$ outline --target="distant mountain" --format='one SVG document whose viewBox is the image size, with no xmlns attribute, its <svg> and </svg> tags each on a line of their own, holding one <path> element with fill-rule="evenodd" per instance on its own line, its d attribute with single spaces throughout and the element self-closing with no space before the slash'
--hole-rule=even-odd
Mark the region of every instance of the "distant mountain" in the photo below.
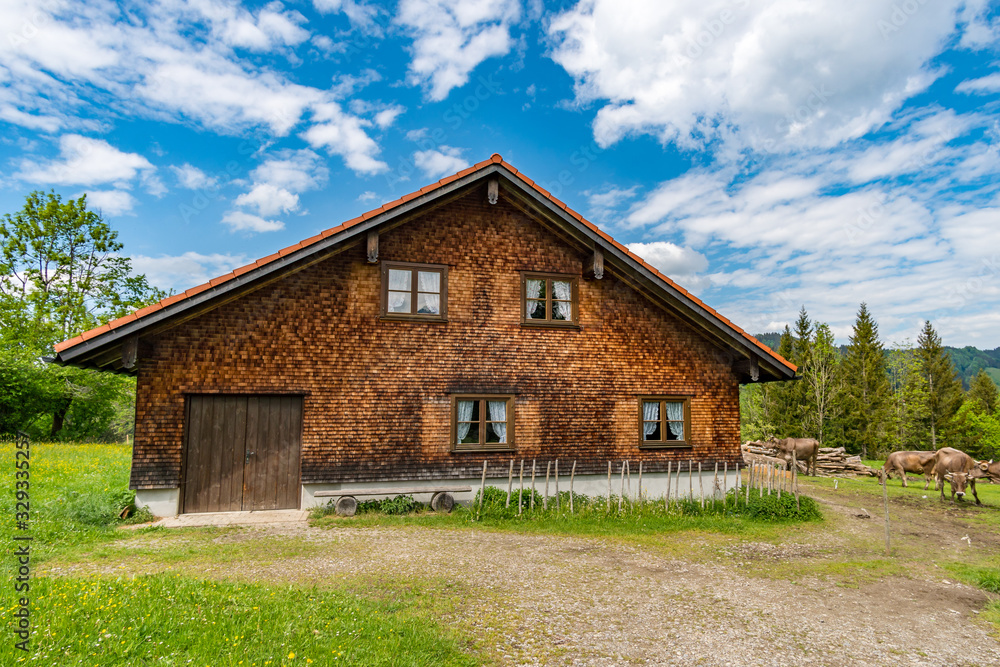
<svg viewBox="0 0 1000 667">
<path fill-rule="evenodd" d="M 987 374 L 1000 387 L 1000 348 L 989 350 L 983 350 L 970 346 L 959 348 L 945 346 L 945 350 L 948 352 L 965 388 L 968 389 L 969 384 L 982 368 Z M 756 338 L 776 352 L 780 344 L 781 332 L 767 332 L 769 333 L 754 334 Z M 846 351 L 846 345 L 840 348 L 842 352 Z"/>
</svg>

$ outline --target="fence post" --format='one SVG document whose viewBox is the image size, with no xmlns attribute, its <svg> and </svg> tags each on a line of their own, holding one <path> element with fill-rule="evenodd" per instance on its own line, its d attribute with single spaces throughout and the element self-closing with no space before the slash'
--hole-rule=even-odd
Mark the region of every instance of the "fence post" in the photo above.
<svg viewBox="0 0 1000 667">
<path fill-rule="evenodd" d="M 535 489 L 536 461 L 534 458 L 532 462 L 531 477 L 531 494 L 529 504 L 529 509 L 533 511 L 535 504 Z"/>
<path fill-rule="evenodd" d="M 569 498 L 570 506 L 570 513 L 573 514 L 574 512 L 574 500 L 573 496 L 574 490 L 574 479 L 575 475 L 576 461 L 574 460 L 571 470 L 570 489 L 569 488 L 570 494 Z"/>
<path fill-rule="evenodd" d="M 484 499 L 485 491 L 485 482 L 487 470 L 487 462 L 488 461 L 484 460 L 483 466 L 481 486 L 480 494 L 479 505 L 477 513 L 477 521 L 480 517 Z"/>
<path fill-rule="evenodd" d="M 513 457 L 509 463 L 508 486 L 507 495 L 506 497 L 505 508 L 509 508 L 509 505 L 512 493 L 512 485 L 513 463 Z"/>
<path fill-rule="evenodd" d="M 699 482 L 699 486 L 701 498 L 701 508 L 704 509 L 705 507 L 705 499 L 703 478 L 702 469 L 702 463 L 700 460 L 698 463 Z"/>
<path fill-rule="evenodd" d="M 611 477 L 612 473 L 612 463 L 609 459 L 608 464 L 608 480 L 607 503 L 607 511 L 610 512 L 610 506 L 612 487 Z"/>
<path fill-rule="evenodd" d="M 547 511 L 547 504 L 549 493 L 549 481 L 551 469 L 551 461 L 548 461 L 547 463 L 545 485 L 545 492 L 543 498 L 543 509 Z"/>
<path fill-rule="evenodd" d="M 555 476 L 554 480 L 555 490 L 556 504 L 557 514 L 561 512 L 561 500 L 559 494 L 559 473 L 558 458 L 555 461 Z"/>
<path fill-rule="evenodd" d="M 519 483 L 518 508 L 518 516 L 521 516 L 522 512 L 523 493 L 524 483 L 523 485 L 524 467 L 524 459 L 522 458 L 520 462 Z"/>
<path fill-rule="evenodd" d="M 668 461 L 667 479 L 667 483 L 666 492 L 664 498 L 665 511 L 669 511 L 669 501 L 671 489 L 672 461 Z"/>
</svg>

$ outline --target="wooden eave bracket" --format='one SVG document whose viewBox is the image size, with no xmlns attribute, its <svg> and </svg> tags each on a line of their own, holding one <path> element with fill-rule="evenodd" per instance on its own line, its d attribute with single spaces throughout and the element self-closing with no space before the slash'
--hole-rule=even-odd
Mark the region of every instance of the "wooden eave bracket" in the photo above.
<svg viewBox="0 0 1000 667">
<path fill-rule="evenodd" d="M 373 264 L 378 263 L 378 239 L 379 235 L 377 230 L 374 229 L 367 232 L 367 262 Z"/>
<path fill-rule="evenodd" d="M 589 279 L 602 280 L 604 275 L 604 257 L 603 252 L 600 247 L 595 246 L 593 253 L 588 259 L 584 268 L 584 276 Z"/>
<path fill-rule="evenodd" d="M 758 382 L 760 378 L 760 373 L 759 358 L 755 355 L 751 355 L 750 359 L 741 359 L 735 362 L 733 369 L 739 376 L 749 376 L 752 382 Z"/>
<path fill-rule="evenodd" d="M 130 336 L 123 341 L 121 348 L 121 364 L 124 369 L 130 370 L 134 368 L 138 359 L 139 345 L 139 336 Z"/>
<path fill-rule="evenodd" d="M 499 195 L 499 179 L 495 177 L 488 179 L 487 186 L 488 203 L 492 205 L 497 204 Z"/>
</svg>

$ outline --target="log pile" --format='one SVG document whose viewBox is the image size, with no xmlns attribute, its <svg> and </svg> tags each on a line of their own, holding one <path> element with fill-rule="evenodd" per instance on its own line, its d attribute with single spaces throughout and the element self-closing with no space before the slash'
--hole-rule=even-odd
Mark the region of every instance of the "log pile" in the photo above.
<svg viewBox="0 0 1000 667">
<path fill-rule="evenodd" d="M 842 477 L 862 475 L 878 477 L 879 470 L 862 464 L 860 456 L 849 456 L 843 447 L 836 448 L 820 448 L 817 459 L 816 472 L 818 476 L 838 476 Z M 767 442 L 757 441 L 750 441 L 742 444 L 743 458 L 747 463 L 755 456 L 777 457 L 779 452 Z M 803 474 L 807 473 L 805 461 L 797 461 L 799 472 Z"/>
</svg>

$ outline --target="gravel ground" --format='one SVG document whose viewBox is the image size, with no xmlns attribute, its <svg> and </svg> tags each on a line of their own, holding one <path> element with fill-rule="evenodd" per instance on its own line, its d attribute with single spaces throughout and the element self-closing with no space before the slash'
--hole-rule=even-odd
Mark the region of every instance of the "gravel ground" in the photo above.
<svg viewBox="0 0 1000 667">
<path fill-rule="evenodd" d="M 302 524 L 241 528 L 208 539 L 197 533 L 151 534 L 147 540 L 170 539 L 246 542 L 251 551 L 278 535 L 321 545 L 323 555 L 197 565 L 197 576 L 322 584 L 340 578 L 376 577 L 382 582 L 455 582 L 459 603 L 455 617 L 442 619 L 467 631 L 499 664 L 510 665 L 915 665 L 1000 665 L 1000 643 L 991 636 L 992 628 L 976 617 L 989 598 L 982 590 L 950 580 L 943 571 L 926 566 L 893 578 L 841 576 L 839 586 L 828 577 L 752 576 L 756 563 L 789 568 L 819 559 L 849 561 L 849 549 L 868 549 L 880 539 L 881 523 L 856 518 L 855 509 L 826 502 L 829 529 L 806 534 L 815 544 L 771 544 L 733 541 L 717 549 L 692 544 L 701 557 L 677 558 L 679 551 L 599 539 L 414 527 L 360 527 L 348 521 L 324 529 Z M 968 548 L 961 525 L 930 531 L 924 514 L 902 511 L 895 527 L 904 538 L 934 551 Z M 121 568 L 121 563 L 51 566 L 50 574 Z M 160 571 L 163 566 L 147 560 L 145 565 L 128 565 L 132 571 Z M 977 541 L 977 548 L 993 550 L 1000 535 Z M 129 540 L 122 543 L 122 562 L 128 563 Z"/>
</svg>

